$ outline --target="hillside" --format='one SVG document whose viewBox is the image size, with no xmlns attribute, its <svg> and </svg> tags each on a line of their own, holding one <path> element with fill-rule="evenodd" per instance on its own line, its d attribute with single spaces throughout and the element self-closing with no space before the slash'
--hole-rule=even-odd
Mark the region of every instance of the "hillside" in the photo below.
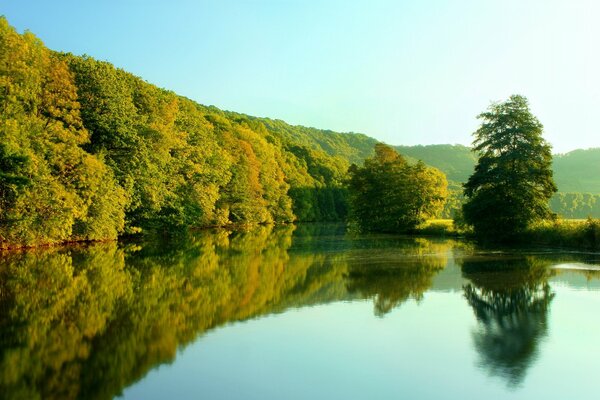
<svg viewBox="0 0 600 400">
<path fill-rule="evenodd" d="M 376 140 L 360 134 L 344 134 L 289 125 L 281 121 L 257 118 L 202 105 L 151 84 L 106 62 L 52 51 L 31 33 L 18 34 L 4 18 L 0 18 L 0 122 L 0 238 L 0 248 L 115 238 L 119 235 L 150 231 L 172 234 L 188 227 L 198 227 L 298 221 L 324 221 L 345 219 L 347 204 L 343 182 L 350 162 L 359 162 L 369 155 Z"/>
<path fill-rule="evenodd" d="M 370 155 L 377 140 L 362 134 L 335 132 L 291 125 L 279 120 L 254 117 L 203 105 L 153 85 L 107 62 L 49 50 L 33 33 L 18 34 L 4 18 L 0 18 L 0 147 L 0 248 L 78 241 L 113 239 L 121 235 L 148 231 L 173 234 L 185 228 L 299 221 L 332 221 L 345 219 L 348 209 L 345 179 L 350 163 L 359 164 Z M 475 159 L 467 147 L 458 145 L 431 145 L 427 146 L 395 146 L 410 162 L 418 159 L 446 173 L 455 192 L 449 206 L 455 208 L 460 204 L 459 187 L 471 173 Z M 600 165 L 600 149 L 575 151 L 555 158 L 555 174 L 559 190 L 600 193 L 600 179 L 595 173 Z M 556 200 L 562 215 L 582 215 L 597 208 L 598 196 L 569 196 Z"/>
<path fill-rule="evenodd" d="M 476 162 L 476 157 L 469 147 L 461 145 L 439 144 L 437 145 L 397 146 L 393 147 L 401 154 L 416 159 L 422 160 L 426 164 L 437 168 L 446 174 L 449 180 L 462 183 L 465 182 L 472 173 Z"/>
<path fill-rule="evenodd" d="M 554 178 L 560 192 L 568 192 L 600 194 L 600 175 L 591 171 L 600 171 L 600 148 L 594 148 L 585 150 L 579 149 L 563 154 L 555 154 L 553 164 Z M 406 156 L 421 160 L 427 164 L 436 167 L 445 173 L 450 181 L 465 182 L 472 173 L 476 161 L 476 157 L 467 146 L 459 145 L 440 144 L 440 145 L 394 146 L 397 151 Z"/>
<path fill-rule="evenodd" d="M 286 139 L 300 144 L 313 149 L 322 151 L 330 156 L 339 157 L 344 159 L 351 163 L 359 164 L 363 162 L 365 158 L 372 156 L 374 147 L 379 141 L 363 134 L 357 133 L 340 133 L 329 130 L 323 130 L 299 126 L 292 126 L 280 120 L 275 120 L 264 118 L 249 117 L 264 124 L 268 130 Z"/>
<path fill-rule="evenodd" d="M 559 154 L 554 156 L 553 166 L 555 179 L 561 192 L 574 192 L 600 194 L 600 174 L 597 172 L 600 171 L 600 148 L 594 148 L 583 150 L 579 149 L 563 154 Z"/>
</svg>

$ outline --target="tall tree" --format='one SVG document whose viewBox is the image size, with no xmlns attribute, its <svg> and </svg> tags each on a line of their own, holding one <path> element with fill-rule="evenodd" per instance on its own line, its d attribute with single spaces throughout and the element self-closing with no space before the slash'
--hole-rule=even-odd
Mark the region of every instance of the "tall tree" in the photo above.
<svg viewBox="0 0 600 400">
<path fill-rule="evenodd" d="M 491 105 L 488 110 L 477 117 L 483 122 L 475 133 L 474 150 L 479 157 L 475 170 L 463 188 L 467 200 L 463 207 L 465 221 L 473 226 L 477 235 L 486 239 L 501 240 L 513 239 L 531 223 L 552 216 L 547 202 L 557 190 L 552 174 L 551 166 L 552 158 L 550 145 L 542 138 L 543 126 L 534 115 L 530 112 L 527 99 L 519 95 L 513 95 L 505 102 Z"/>
</svg>

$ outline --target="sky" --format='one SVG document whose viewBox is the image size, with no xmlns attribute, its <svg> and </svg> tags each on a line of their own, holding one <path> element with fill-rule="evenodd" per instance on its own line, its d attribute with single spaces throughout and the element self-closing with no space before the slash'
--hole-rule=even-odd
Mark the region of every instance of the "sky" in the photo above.
<svg viewBox="0 0 600 400">
<path fill-rule="evenodd" d="M 448 0 L 344 1 L 322 0 L 216 0 L 212 1 L 164 0 L 0 0 L 0 11 L 18 31 L 31 30 L 51 49 L 103 59 L 152 83 L 207 105 L 257 116 L 281 119 L 288 123 L 346 132 L 361 132 L 393 145 L 450 143 L 469 145 L 478 126 L 477 116 L 493 102 L 505 100 L 513 93 L 528 97 L 531 109 L 545 127 L 544 135 L 558 154 L 578 148 L 600 147 L 600 135 L 596 124 L 600 101 L 600 2 L 593 0 Z"/>
</svg>

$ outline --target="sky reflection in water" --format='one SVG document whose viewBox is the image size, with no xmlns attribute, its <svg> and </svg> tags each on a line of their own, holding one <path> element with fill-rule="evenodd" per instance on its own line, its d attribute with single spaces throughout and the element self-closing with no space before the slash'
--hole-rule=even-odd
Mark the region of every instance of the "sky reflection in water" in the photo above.
<svg viewBox="0 0 600 400">
<path fill-rule="evenodd" d="M 171 243 L 158 242 L 118 246 L 114 244 L 37 251 L 6 255 L 0 263 L 0 398 L 74 398 L 109 399 L 119 395 L 132 399 L 171 398 L 424 398 L 536 398 L 595 397 L 594 372 L 599 370 L 597 334 L 600 323 L 596 317 L 600 303 L 599 256 L 572 253 L 480 250 L 469 244 L 450 240 L 351 235 L 335 224 L 277 228 L 263 227 L 245 232 L 205 232 Z"/>
</svg>

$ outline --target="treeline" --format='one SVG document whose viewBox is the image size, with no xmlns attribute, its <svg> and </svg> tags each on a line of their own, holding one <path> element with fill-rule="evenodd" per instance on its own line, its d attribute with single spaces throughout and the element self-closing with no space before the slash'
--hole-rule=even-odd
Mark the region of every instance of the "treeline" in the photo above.
<svg viewBox="0 0 600 400">
<path fill-rule="evenodd" d="M 557 192 L 550 200 L 550 207 L 553 212 L 557 213 L 560 217 L 567 218 L 582 219 L 590 217 L 595 218 L 600 218 L 600 195 L 588 193 Z"/>
<path fill-rule="evenodd" d="M 256 118 L 204 106 L 148 83 L 108 63 L 49 50 L 31 33 L 19 34 L 1 17 L 0 22 L 0 223 L 0 247 L 47 244 L 69 241 L 112 239 L 123 233 L 146 231 L 171 232 L 186 228 L 235 224 L 340 220 L 346 217 L 348 209 L 343 181 L 351 160 L 364 158 L 371 151 L 374 140 L 362 135 L 332 134 L 314 129 L 290 126 L 282 122 Z"/>
</svg>

